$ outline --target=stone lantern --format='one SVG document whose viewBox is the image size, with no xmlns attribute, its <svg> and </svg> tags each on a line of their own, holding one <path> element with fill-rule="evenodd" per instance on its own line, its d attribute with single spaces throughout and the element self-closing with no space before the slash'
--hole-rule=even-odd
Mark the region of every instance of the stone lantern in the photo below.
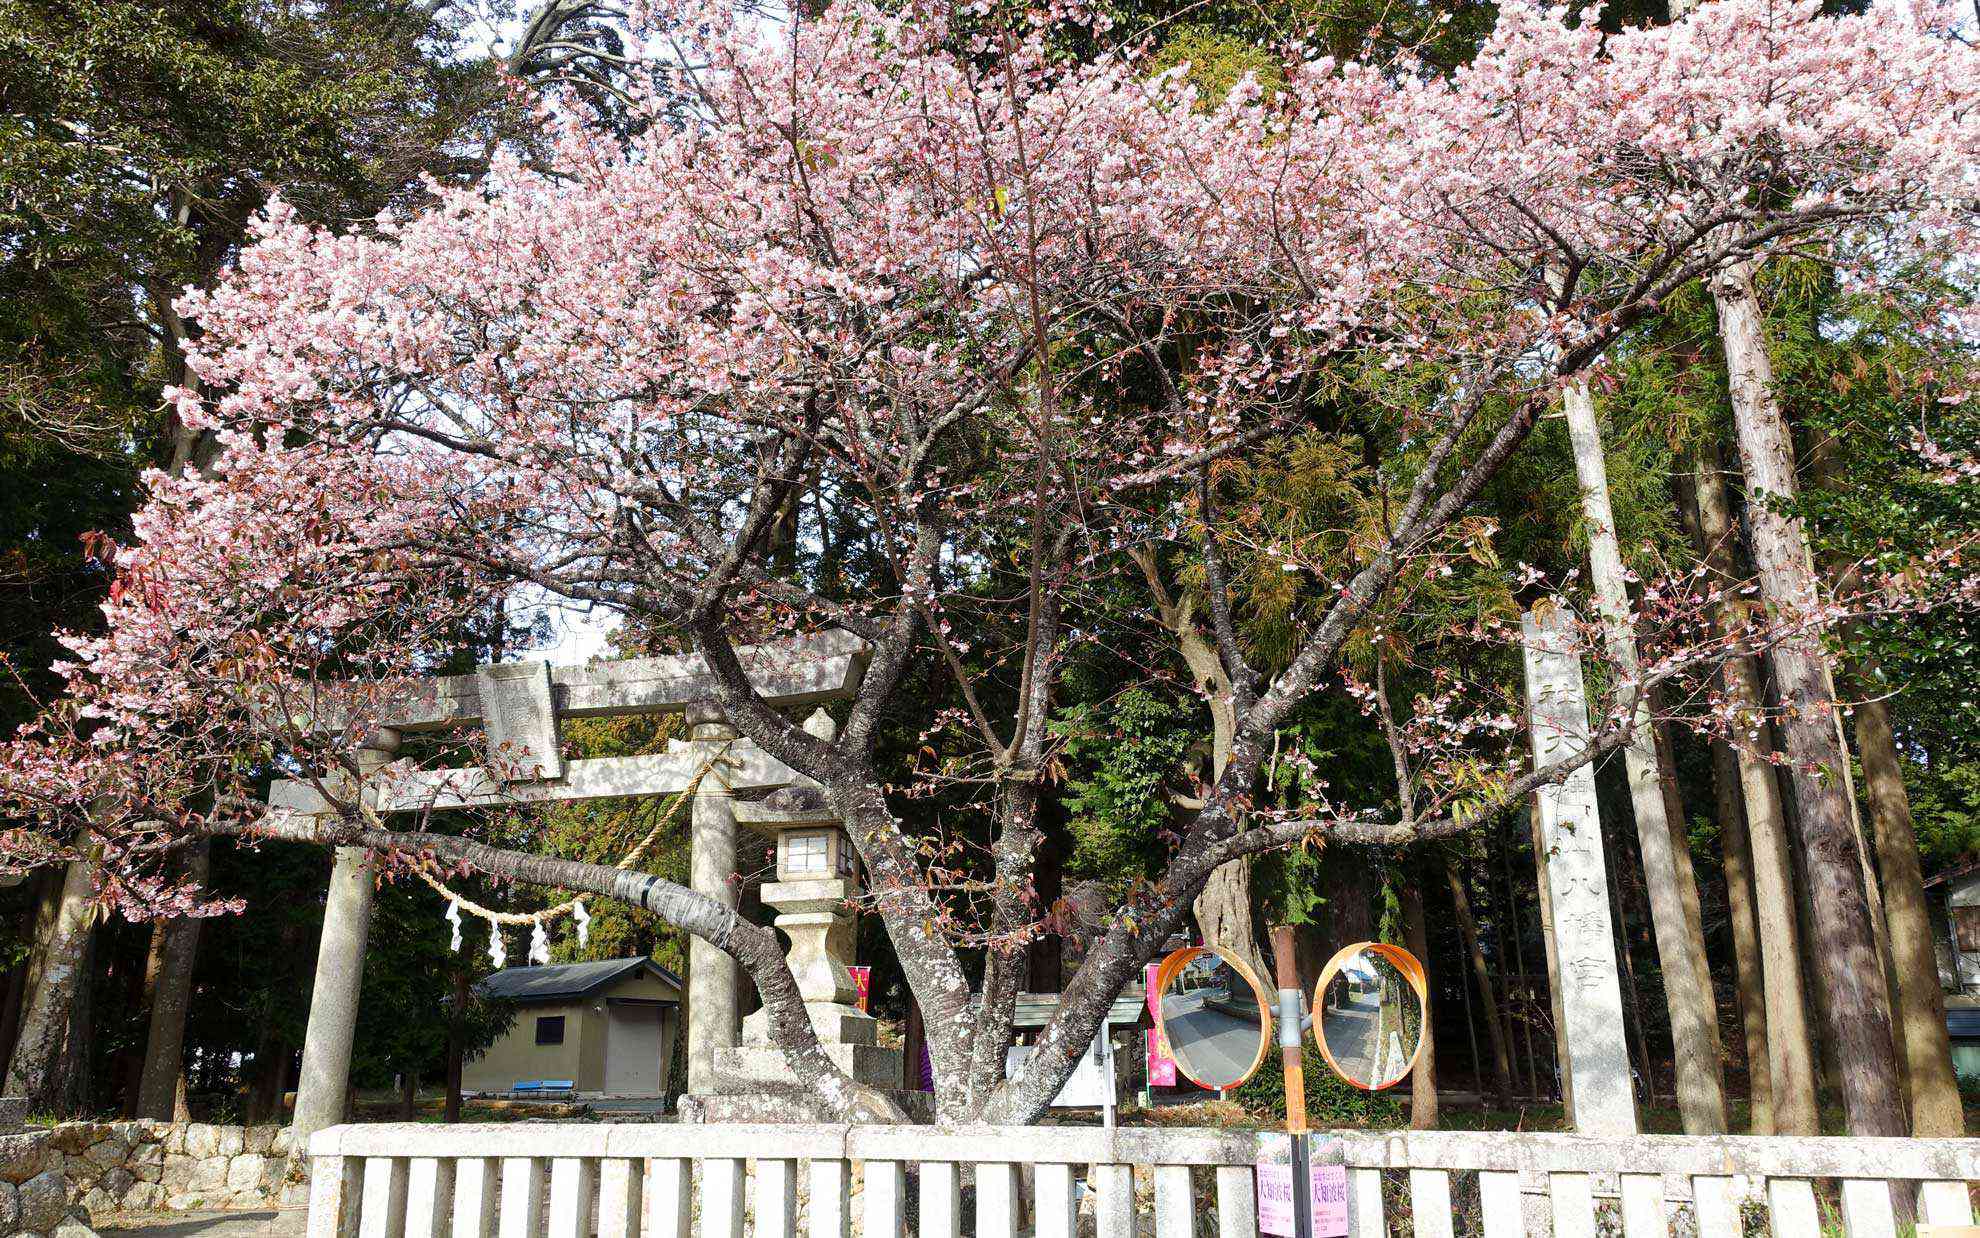
<svg viewBox="0 0 1980 1238">
<path fill-rule="evenodd" d="M 824 1050 L 855 1080 L 878 1088 L 900 1088 L 903 1076 L 901 1052 L 877 1045 L 878 1020 L 856 1008 L 857 988 L 848 968 L 854 956 L 856 918 L 851 902 L 860 892 L 854 849 L 839 819 L 825 803 L 819 787 L 798 785 L 779 790 L 763 801 L 734 803 L 735 820 L 775 841 L 776 880 L 761 887 L 760 902 L 776 912 L 774 924 L 789 937 L 788 963 Z M 746 1095 L 789 1080 L 782 1055 L 770 1047 L 767 1011 L 761 1009 L 743 1020 L 741 1046 L 717 1053 L 718 1090 L 729 1095 Z M 815 734 L 830 724 L 819 713 L 807 725 Z"/>
</svg>

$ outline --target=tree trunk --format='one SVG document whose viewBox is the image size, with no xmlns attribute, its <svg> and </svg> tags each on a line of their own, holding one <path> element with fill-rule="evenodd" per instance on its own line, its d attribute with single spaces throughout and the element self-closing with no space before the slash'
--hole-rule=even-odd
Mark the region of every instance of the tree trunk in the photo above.
<svg viewBox="0 0 1980 1238">
<path fill-rule="evenodd" d="M 400 1083 L 398 1108 L 400 1119 L 410 1122 L 415 1117 L 417 1094 L 417 1072 L 409 1068 L 403 1070 L 400 1076 Z"/>
<path fill-rule="evenodd" d="M 1191 906 L 1205 942 L 1218 945 L 1243 957 L 1261 977 L 1270 974 L 1254 930 L 1249 857 L 1230 861 L 1214 869 Z M 1206 694 L 1212 719 L 1212 780 L 1220 778 L 1229 760 L 1236 724 L 1229 682 L 1222 672 L 1214 648 L 1191 628 L 1179 634 L 1179 641 L 1198 687 Z"/>
<path fill-rule="evenodd" d="M 1537 797 L 1531 801 L 1528 817 L 1537 876 L 1538 897 L 1537 901 L 1545 959 L 1554 1042 L 1556 1079 L 1565 1114 L 1572 1114 L 1574 1110 L 1563 1002 L 1562 974 L 1559 963 L 1558 943 L 1553 924 L 1551 887 L 1548 858 L 1543 840 L 1540 814 Z"/>
<path fill-rule="evenodd" d="M 454 973 L 449 1029 L 446 1053 L 446 1089 L 444 1121 L 450 1124 L 461 1121 L 463 1069 L 465 1052 L 465 1017 L 469 994 L 468 976 L 465 968 L 457 968 Z"/>
<path fill-rule="evenodd" d="M 1634 735 L 1624 750 L 1626 772 L 1644 874 L 1650 920 L 1663 981 L 1674 1049 L 1676 1094 L 1686 1134 L 1723 1133 L 1726 1129 L 1715 1006 L 1701 943 L 1695 941 L 1673 841 L 1674 823 L 1667 812 L 1648 693 L 1637 691 Z M 1591 576 L 1609 658 L 1622 682 L 1632 683 L 1639 677 L 1639 662 L 1624 566 L 1617 537 L 1596 410 L 1586 382 L 1575 382 L 1563 397 L 1588 535 Z M 1695 907 L 1695 882 L 1688 898 Z"/>
<path fill-rule="evenodd" d="M 28 998 L 16 1044 L 5 1079 L 4 1095 L 27 1098 L 30 1110 L 46 1112 L 55 1109 L 63 1100 L 71 1018 L 80 984 L 87 979 L 82 973 L 90 931 L 88 902 L 94 894 L 93 864 L 85 857 L 67 864 L 54 921 L 44 945 L 40 974 Z"/>
<path fill-rule="evenodd" d="M 1734 749 L 1752 867 L 1753 897 L 1766 999 L 1766 1036 L 1774 1134 L 1813 1135 L 1819 1133 L 1815 1052 L 1802 966 L 1801 924 L 1791 833 L 1777 769 L 1768 756 L 1774 749 L 1771 727 L 1763 710 L 1765 696 L 1757 663 L 1750 657 L 1736 657 L 1723 664 L 1722 673 L 1738 739 Z M 1734 528 L 1718 445 L 1707 438 L 1697 449 L 1689 503 L 1680 506 L 1718 587 L 1730 590 L 1738 578 L 1732 568 Z M 1729 597 L 1717 604 L 1715 620 L 1728 635 L 1742 627 L 1738 604 Z"/>
<path fill-rule="evenodd" d="M 1756 1135 L 1774 1134 L 1774 1120 L 1764 974 L 1754 893 L 1751 852 L 1741 797 L 1737 759 L 1728 743 L 1716 742 L 1712 746 L 1714 788 L 1734 950 L 1738 993 L 1748 1072 L 1749 1132 Z"/>
<path fill-rule="evenodd" d="M 1436 1129 L 1439 1124 L 1439 1106 L 1432 1010 L 1427 1000 L 1421 1018 L 1421 1049 L 1411 1076 L 1411 1129 Z M 1407 948 L 1427 967 L 1429 955 L 1422 891 L 1422 868 L 1419 864 L 1408 866 L 1406 879 L 1401 884 L 1399 899 Z"/>
<path fill-rule="evenodd" d="M 1628 854 L 1606 821 L 1603 826 L 1606 839 L 1603 851 L 1607 871 L 1613 931 L 1613 944 L 1621 969 L 1619 980 L 1627 1044 L 1635 1051 L 1635 1069 L 1639 1082 L 1638 1104 L 1643 1110 L 1656 1107 L 1659 1097 L 1655 1063 L 1644 1024 L 1642 991 L 1634 966 L 1634 951 L 1630 938 L 1630 910 L 1640 904 L 1641 888 L 1635 880 L 1622 880 L 1619 868 L 1634 875 L 1635 868 L 1628 863 Z"/>
<path fill-rule="evenodd" d="M 1907 1133 L 1889 1007 L 1851 809 L 1844 792 L 1847 755 L 1841 748 L 1824 653 L 1814 632 L 1786 635 L 1768 653 L 1784 708 L 1779 730 L 1791 762 L 1816 945 L 1828 981 L 1830 1024 L 1838 1050 L 1846 1124 L 1850 1134 L 1902 1136 Z M 1713 284 L 1750 507 L 1750 536 L 1762 596 L 1774 621 L 1806 623 L 1818 613 L 1819 602 L 1808 540 L 1800 522 L 1770 505 L 1796 495 L 1793 449 L 1772 390 L 1773 378 L 1754 286 L 1754 262 L 1746 261 L 1724 271 Z"/>
<path fill-rule="evenodd" d="M 1868 698 L 1855 707 L 1853 724 L 1862 761 L 1898 985 L 1897 1001 L 1911 1102 L 1912 1134 L 1918 1137 L 1957 1137 L 1965 1135 L 1962 1104 L 1952 1067 L 1944 998 L 1938 976 L 1931 924 L 1923 890 L 1917 843 L 1887 703 L 1874 692 L 1871 676 L 1858 674 Z"/>
<path fill-rule="evenodd" d="M 157 930 L 162 939 L 156 974 L 149 986 L 152 998 L 143 1074 L 138 1093 L 136 1117 L 170 1122 L 183 1073 L 184 1036 L 202 918 L 182 917 L 160 923 Z M 204 886 L 211 869 L 211 841 L 202 841 L 188 854 L 185 873 L 187 882 Z"/>
<path fill-rule="evenodd" d="M 1503 1028 L 1499 1016 L 1499 1007 L 1481 947 L 1478 929 L 1464 881 L 1447 857 L 1441 863 L 1453 899 L 1458 925 L 1467 953 L 1474 981 L 1478 992 L 1492 1057 L 1495 1083 L 1501 1108 L 1512 1108 L 1511 1064 Z"/>
</svg>

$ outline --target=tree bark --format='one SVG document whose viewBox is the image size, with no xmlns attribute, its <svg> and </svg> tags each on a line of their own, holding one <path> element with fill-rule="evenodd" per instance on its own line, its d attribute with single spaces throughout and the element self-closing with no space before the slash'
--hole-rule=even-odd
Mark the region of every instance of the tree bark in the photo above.
<svg viewBox="0 0 1980 1238">
<path fill-rule="evenodd" d="M 1916 837 L 1887 702 L 1877 695 L 1861 664 L 1858 677 L 1868 697 L 1854 709 L 1854 728 L 1862 761 L 1898 985 L 1897 1001 L 1911 1102 L 1912 1135 L 1919 1137 L 1957 1137 L 1965 1135 L 1961 1098 L 1952 1068 L 1944 998 L 1938 977 L 1933 932 L 1923 890 Z"/>
<path fill-rule="evenodd" d="M 1694 935 L 1674 844 L 1674 825 L 1667 811 L 1648 693 L 1638 690 L 1635 705 L 1635 734 L 1624 750 L 1626 774 L 1644 874 L 1648 904 L 1674 1047 L 1675 1088 L 1686 1134 L 1724 1133 L 1726 1127 L 1714 998 L 1700 943 Z M 1609 658 L 1620 680 L 1633 685 L 1639 677 L 1640 667 L 1623 563 L 1611 503 L 1597 413 L 1586 381 L 1569 385 L 1563 397 L 1589 542 L 1591 577 Z M 1696 905 L 1695 882 L 1688 901 Z"/>
<path fill-rule="evenodd" d="M 1481 1011 L 1486 1028 L 1500 1106 L 1508 1110 L 1512 1107 L 1511 1063 L 1503 1027 L 1500 1020 L 1498 1003 L 1480 945 L 1480 936 L 1464 881 L 1451 861 L 1447 857 L 1441 863 L 1453 900 L 1458 925 L 1466 949 L 1475 986 L 1480 997 Z"/>
<path fill-rule="evenodd" d="M 1734 948 L 1737 985 L 1748 1072 L 1749 1132 L 1756 1135 L 1774 1134 L 1774 1120 L 1765 983 L 1753 882 L 1752 859 L 1740 789 L 1737 759 L 1728 743 L 1716 742 L 1712 746 L 1714 789 L 1726 883 L 1729 919 Z"/>
<path fill-rule="evenodd" d="M 1439 1124 L 1439 1100 L 1437 1090 L 1436 1055 L 1431 1004 L 1426 1001 L 1421 1020 L 1421 1049 L 1411 1076 L 1411 1129 L 1436 1129 Z M 1429 955 L 1422 891 L 1421 864 L 1409 866 L 1409 877 L 1401 883 L 1399 899 L 1407 947 L 1427 968 Z"/>
<path fill-rule="evenodd" d="M 1739 788 L 1752 864 L 1753 898 L 1765 993 L 1768 1068 L 1774 1133 L 1803 1136 L 1819 1134 L 1816 1058 L 1802 965 L 1801 924 L 1791 833 L 1777 769 L 1767 755 L 1774 751 L 1772 731 L 1763 709 L 1765 697 L 1758 664 L 1750 657 L 1734 657 L 1721 670 L 1738 740 L 1732 747 L 1738 768 Z M 1732 567 L 1734 527 L 1718 445 L 1707 438 L 1696 450 L 1689 503 L 1679 505 L 1718 588 L 1730 591 L 1737 577 Z M 1730 635 L 1742 626 L 1739 604 L 1729 596 L 1718 602 L 1714 616 L 1722 632 Z"/>
<path fill-rule="evenodd" d="M 158 933 L 161 937 L 157 972 L 149 986 L 152 998 L 143 1073 L 137 1097 L 137 1117 L 171 1122 L 183 1072 L 184 1033 L 190 1000 L 197 947 L 203 921 L 198 917 L 182 917 L 160 923 Z M 211 866 L 211 840 L 203 840 L 187 856 L 185 876 L 190 884 L 205 885 Z"/>
<path fill-rule="evenodd" d="M 1841 748 L 1825 656 L 1814 632 L 1795 632 L 1772 645 L 1769 656 L 1783 704 L 1780 732 L 1792 767 L 1815 939 L 1829 984 L 1830 1025 L 1837 1045 L 1847 1127 L 1851 1134 L 1900 1136 L 1907 1133 L 1889 1005 L 1851 809 L 1844 792 L 1847 755 Z M 1793 624 L 1813 621 L 1820 605 L 1809 544 L 1801 522 L 1771 506 L 1797 494 L 1792 446 L 1772 390 L 1773 377 L 1754 285 L 1755 264 L 1749 260 L 1728 268 L 1713 280 L 1743 470 L 1751 502 L 1749 530 L 1761 594 L 1773 620 Z"/>
<path fill-rule="evenodd" d="M 1221 778 L 1229 761 L 1237 726 L 1233 686 L 1215 644 L 1198 629 L 1195 616 L 1201 601 L 1192 589 L 1173 594 L 1162 579 L 1160 565 L 1151 550 L 1141 550 L 1132 555 L 1150 588 L 1159 622 L 1172 634 L 1197 692 L 1204 698 L 1211 716 L 1211 783 Z M 1221 946 L 1245 959 L 1259 976 L 1271 974 L 1254 930 L 1249 857 L 1240 857 L 1216 868 L 1193 901 L 1192 909 L 1205 942 Z"/>
<path fill-rule="evenodd" d="M 87 978 L 82 974 L 90 933 L 89 902 L 94 893 L 93 864 L 87 857 L 68 862 L 54 920 L 44 947 L 40 973 L 28 998 L 14 1052 L 6 1075 L 4 1095 L 26 1097 L 31 1110 L 47 1112 L 61 1105 L 66 1088 L 71 1019 L 79 987 Z"/>
</svg>

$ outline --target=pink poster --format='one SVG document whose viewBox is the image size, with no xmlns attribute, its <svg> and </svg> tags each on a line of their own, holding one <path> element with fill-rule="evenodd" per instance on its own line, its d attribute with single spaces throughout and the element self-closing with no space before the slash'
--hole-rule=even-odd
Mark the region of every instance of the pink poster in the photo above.
<svg viewBox="0 0 1980 1238">
<path fill-rule="evenodd" d="M 1144 969 L 1144 983 L 1147 1007 L 1156 1026 L 1146 1031 L 1146 1063 L 1149 1087 L 1175 1087 L 1179 1085 L 1177 1066 L 1161 1035 L 1157 1009 L 1159 997 L 1156 987 L 1157 964 L 1150 963 Z"/>
<path fill-rule="evenodd" d="M 1178 1087 L 1178 1073 L 1176 1064 L 1166 1051 L 1166 1047 L 1158 1029 L 1149 1029 L 1145 1032 L 1146 1042 L 1147 1068 L 1148 1083 L 1152 1087 Z"/>
<path fill-rule="evenodd" d="M 1257 1219 L 1261 1234 L 1294 1236 L 1293 1179 L 1291 1165 L 1281 1164 L 1257 1164 Z M 1313 1166 L 1311 1173 L 1313 1232 L 1316 1238 L 1342 1238 L 1349 1233 L 1346 1170 L 1344 1166 Z"/>
<path fill-rule="evenodd" d="M 847 969 L 856 986 L 856 1005 L 858 1010 L 864 1013 L 869 1013 L 871 967 L 864 965 L 848 966 Z"/>
</svg>

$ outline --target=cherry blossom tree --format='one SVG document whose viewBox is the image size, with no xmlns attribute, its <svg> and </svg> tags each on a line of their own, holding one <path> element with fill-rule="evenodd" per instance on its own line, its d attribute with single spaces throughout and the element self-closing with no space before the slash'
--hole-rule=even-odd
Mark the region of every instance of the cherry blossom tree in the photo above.
<svg viewBox="0 0 1980 1238">
<path fill-rule="evenodd" d="M 371 847 L 394 865 L 466 870 L 627 899 L 731 952 L 756 982 L 806 1103 L 823 1114 L 898 1118 L 891 1101 L 854 1085 L 821 1052 L 772 931 L 662 880 L 386 823 L 350 790 L 371 714 L 348 698 L 332 735 L 297 723 L 314 681 L 362 682 L 375 702 L 438 658 L 463 615 L 519 589 L 621 612 L 703 654 L 722 710 L 743 734 L 817 783 L 846 823 L 927 1030 L 944 1120 L 1025 1121 L 1044 1110 L 1121 988 L 1174 929 L 1219 864 L 1286 844 L 1395 845 L 1461 831 L 1571 769 L 1524 770 L 1508 745 L 1460 746 L 1509 728 L 1502 716 L 1458 721 L 1442 699 L 1404 727 L 1418 753 L 1413 811 L 1397 822 L 1318 802 L 1281 812 L 1252 801 L 1277 726 L 1318 692 L 1366 692 L 1341 666 L 1345 641 L 1465 548 L 1468 509 L 1561 390 L 1692 281 L 1817 236 L 1872 284 L 1903 260 L 1948 271 L 1971 236 L 1980 76 L 1947 8 L 1897 4 L 1845 22 L 1783 0 L 1721 0 L 1669 28 L 1606 36 L 1552 8 L 1509 2 L 1475 63 L 1446 81 L 1287 52 L 1282 89 L 1246 82 L 1203 109 L 1180 71 L 1151 76 L 1132 49 L 1073 66 L 1051 54 L 1052 13 L 1010 31 L 913 5 L 897 11 L 847 0 L 774 30 L 713 1 L 654 14 L 635 52 L 672 63 L 667 90 L 633 94 L 654 121 L 624 140 L 571 109 L 546 113 L 556 150 L 547 165 L 500 163 L 479 183 L 350 233 L 305 227 L 277 203 L 229 278 L 181 301 L 201 332 L 175 412 L 222 444 L 207 475 L 154 478 L 130 546 L 98 550 L 119 575 L 105 635 L 72 639 L 71 694 L 0 756 L 17 864 L 100 849 L 104 898 L 137 912 L 199 898 L 158 875 L 188 841 L 221 833 Z M 1109 919 L 1024 1068 L 1003 1076 L 1024 943 L 1044 916 L 1030 894 L 1064 653 L 1086 637 L 1071 599 L 1103 578 L 1141 579 L 1132 552 L 1173 534 L 1190 504 L 1203 529 L 1204 610 L 1234 718 L 1222 770 L 1202 789 L 1165 870 Z M 1367 481 L 1384 517 L 1343 554 L 1221 545 L 1210 479 L 1219 463 L 1328 426 L 1340 374 L 1439 377 L 1362 386 L 1393 427 Z M 953 671 L 955 709 L 933 719 L 982 807 L 987 850 L 962 904 L 933 882 L 874 752 L 905 673 L 926 659 Z M 754 695 L 738 646 L 832 625 L 865 638 L 872 661 L 833 739 L 813 735 Z M 1232 612 L 1230 558 L 1268 552 L 1307 572 L 1310 605 L 1276 674 L 1253 665 Z M 1646 648 L 1603 709 L 1586 762 L 1627 743 L 1637 696 L 1774 637 L 1759 631 Z M 316 819 L 264 815 L 246 792 L 272 764 L 313 779 L 338 812 Z M 1858 609 L 1945 598 L 1918 575 L 1865 588 Z M 872 567 L 826 581 L 816 546 L 855 537 Z M 1645 586 L 1667 629 L 1711 599 Z M 1806 632 L 1850 611 L 1833 598 L 1770 629 Z M 992 599 L 975 587 L 995 560 L 1023 584 Z"/>
</svg>

